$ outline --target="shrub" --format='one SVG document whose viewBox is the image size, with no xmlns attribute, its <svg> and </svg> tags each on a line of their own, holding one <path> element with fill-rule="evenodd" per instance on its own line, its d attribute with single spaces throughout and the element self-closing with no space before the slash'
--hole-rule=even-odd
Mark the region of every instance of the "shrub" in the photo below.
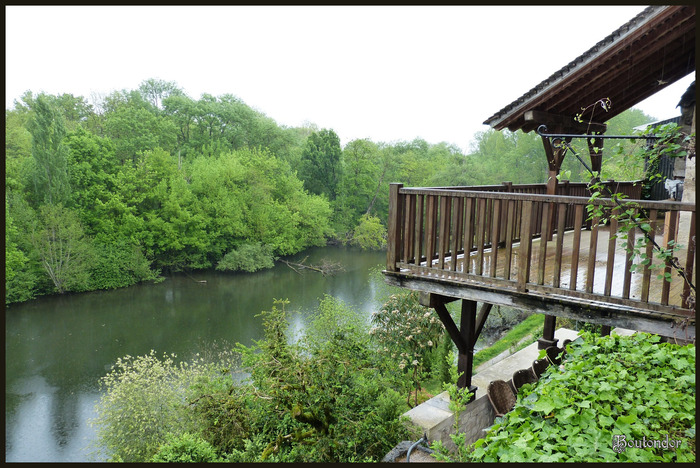
<svg viewBox="0 0 700 468">
<path fill-rule="evenodd" d="M 91 282 L 90 289 L 113 289 L 132 285 L 141 281 L 156 280 L 160 272 L 151 270 L 150 263 L 145 257 L 138 246 L 131 245 L 122 239 L 113 244 L 96 243 L 96 255 L 90 270 L 91 276 Z"/>
<path fill-rule="evenodd" d="M 386 248 L 386 241 L 387 233 L 386 229 L 381 223 L 380 219 L 367 213 L 361 216 L 361 218 L 352 235 L 351 244 L 358 246 L 365 250 L 380 250 Z"/>
<path fill-rule="evenodd" d="M 313 345 L 320 346 L 332 339 L 334 335 L 346 335 L 351 339 L 358 342 L 364 342 L 368 336 L 367 329 L 364 322 L 365 318 L 361 316 L 345 302 L 332 296 L 326 294 L 320 301 L 317 309 L 305 331 L 305 339 Z"/>
<path fill-rule="evenodd" d="M 220 271 L 236 271 L 240 270 L 248 272 L 254 272 L 261 269 L 272 268 L 274 265 L 274 259 L 272 253 L 272 249 L 267 246 L 260 243 L 254 243 L 250 244 L 244 244 L 226 254 L 217 264 L 216 269 Z"/>
<path fill-rule="evenodd" d="M 215 375 L 217 370 L 213 365 L 198 361 L 174 364 L 175 355 L 164 355 L 160 359 L 153 350 L 146 356 L 119 358 L 108 374 L 100 380 L 105 391 L 96 407 L 97 417 L 89 422 L 97 428 L 98 451 L 105 451 L 112 461 L 141 462 L 149 460 L 162 444 L 166 443 L 168 434 L 177 436 L 194 428 L 194 414 L 187 408 L 184 390 L 195 384 L 198 380 Z"/>
<path fill-rule="evenodd" d="M 347 315 L 356 313 L 326 298 L 312 320 L 316 325 L 323 324 L 330 330 L 339 330 L 325 339 L 304 339 L 290 344 L 285 336 L 288 326 L 284 309 L 285 301 L 278 301 L 271 311 L 264 311 L 265 339 L 250 348 L 240 346 L 244 363 L 251 373 L 251 393 L 256 395 L 251 413 L 256 434 L 246 445 L 245 451 L 236 452 L 235 461 L 334 462 L 360 461 L 369 458 L 378 460 L 408 433 L 400 419 L 399 394 L 390 388 L 376 365 L 376 355 L 367 345 L 366 340 L 345 325 L 351 323 Z"/>
<path fill-rule="evenodd" d="M 286 337 L 289 328 L 284 307 L 289 301 L 276 301 L 272 309 L 261 313 L 265 333 L 263 339 L 248 347 L 238 344 L 235 352 L 216 353 L 214 358 L 197 358 L 193 362 L 174 364 L 172 355 L 159 358 L 154 353 L 136 358 L 128 356 L 117 361 L 112 371 L 101 380 L 107 389 L 97 409 L 98 442 L 107 450 L 113 462 L 172 461 L 282 462 L 343 462 L 379 460 L 399 441 L 408 438 L 408 429 L 401 419 L 401 396 L 391 387 L 377 364 L 377 355 L 368 345 L 368 336 L 356 322 L 357 313 L 341 302 L 326 296 L 312 318 L 313 335 L 293 342 Z M 239 373 L 248 373 L 245 379 L 234 381 L 231 374 L 234 369 Z"/>
<path fill-rule="evenodd" d="M 417 391 L 421 389 L 420 382 L 423 378 L 424 368 L 429 361 L 430 351 L 437 347 L 444 334 L 444 326 L 435 313 L 428 308 L 419 304 L 417 292 L 404 293 L 392 295 L 379 311 L 373 313 L 371 318 L 373 326 L 370 332 L 376 343 L 379 351 L 387 357 L 389 362 L 398 367 L 399 374 L 410 376 L 411 385 L 408 389 L 408 398 L 415 391 L 416 398 L 413 404 L 417 404 Z M 410 400 L 406 402 L 411 405 Z"/>
<path fill-rule="evenodd" d="M 202 438 L 186 432 L 178 436 L 168 435 L 166 443 L 160 447 L 157 453 L 152 457 L 151 462 L 172 463 L 204 463 L 221 461 L 214 447 Z"/>
</svg>

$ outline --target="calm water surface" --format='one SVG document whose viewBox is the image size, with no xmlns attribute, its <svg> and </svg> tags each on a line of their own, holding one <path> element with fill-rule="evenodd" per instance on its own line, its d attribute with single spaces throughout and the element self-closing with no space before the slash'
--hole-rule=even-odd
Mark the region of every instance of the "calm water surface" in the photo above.
<svg viewBox="0 0 700 468">
<path fill-rule="evenodd" d="M 350 248 L 326 247 L 307 251 L 289 259 L 297 262 L 308 255 L 309 264 L 325 259 L 341 263 L 346 271 L 326 277 L 310 270 L 301 275 L 280 263 L 275 268 L 251 274 L 226 274 L 210 272 L 168 276 L 162 283 L 138 285 L 118 290 L 57 297 L 44 297 L 25 304 L 14 305 L 6 309 L 6 461 L 47 462 L 70 462 L 91 461 L 88 445 L 95 436 L 87 421 L 95 416 L 94 407 L 100 397 L 99 380 L 120 356 L 147 354 L 152 349 L 159 353 L 168 352 L 186 358 L 214 343 L 241 343 L 247 345 L 264 334 L 258 312 L 271 309 L 274 298 L 287 298 L 290 322 L 296 332 L 303 330 L 308 313 L 318 305 L 318 299 L 327 293 L 350 304 L 367 315 L 378 306 L 378 290 L 382 284 L 372 280 L 370 270 L 386 261 L 384 252 L 365 252 Z"/>
</svg>

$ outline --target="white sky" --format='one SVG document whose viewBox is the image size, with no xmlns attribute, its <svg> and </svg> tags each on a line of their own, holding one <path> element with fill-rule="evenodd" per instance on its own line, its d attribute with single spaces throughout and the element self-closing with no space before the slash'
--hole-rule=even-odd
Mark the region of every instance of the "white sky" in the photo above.
<svg viewBox="0 0 700 468">
<path fill-rule="evenodd" d="M 82 96 L 105 95 L 115 90 L 136 89 L 143 80 L 154 78 L 176 82 L 190 98 L 197 99 L 205 92 L 215 96 L 231 93 L 284 126 L 298 126 L 307 121 L 336 131 L 343 145 L 357 137 L 386 142 L 422 138 L 431 143 L 447 141 L 467 152 L 475 133 L 488 129 L 482 122 L 594 45 L 641 11 L 644 6 L 383 6 L 292 6 L 230 6 L 226 7 L 194 6 L 145 7 L 139 6 L 6 6 L 6 109 L 26 91 Z M 636 106 L 647 114 L 661 119 L 680 115 L 675 106 L 694 77 L 694 73 Z"/>
</svg>

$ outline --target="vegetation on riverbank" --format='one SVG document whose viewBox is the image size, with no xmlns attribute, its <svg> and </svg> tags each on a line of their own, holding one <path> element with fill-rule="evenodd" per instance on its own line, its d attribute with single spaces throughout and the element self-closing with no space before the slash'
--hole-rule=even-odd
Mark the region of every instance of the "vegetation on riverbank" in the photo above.
<svg viewBox="0 0 700 468">
<path fill-rule="evenodd" d="M 434 186 L 545 182 L 547 175 L 546 157 L 538 135 L 489 131 L 475 135 L 474 146 L 468 154 L 448 143 L 430 144 L 420 139 L 390 143 L 356 139 L 341 147 L 339 136 L 331 129 L 320 129 L 313 125 L 286 128 L 231 95 L 188 98 L 175 83 L 147 79 L 135 90 L 120 90 L 89 102 L 83 97 L 26 93 L 6 114 L 6 215 L 6 304 L 24 301 L 40 295 L 117 288 L 157 279 L 161 271 L 183 271 L 214 268 L 225 271 L 250 271 L 271 265 L 276 257 L 293 254 L 331 240 L 372 248 L 384 248 L 385 242 L 389 182 L 400 181 L 409 186 Z M 653 119 L 637 111 L 629 111 L 609 121 L 609 131 L 615 134 Z M 562 167 L 573 181 L 589 179 L 578 163 L 569 157 Z M 618 179 L 619 164 L 605 159 L 606 176 Z"/>
<path fill-rule="evenodd" d="M 429 370 L 423 354 L 412 356 L 419 362 L 400 367 L 391 353 L 405 349 L 390 340 L 375 341 L 365 320 L 341 301 L 326 295 L 320 303 L 303 335 L 295 341 L 289 337 L 285 308 L 287 301 L 276 301 L 272 309 L 261 313 L 265 331 L 264 338 L 251 346 L 225 347 L 177 364 L 175 356 L 151 354 L 145 356 L 121 358 L 102 380 L 105 392 L 96 408 L 97 416 L 92 422 L 97 432 L 96 455 L 123 462 L 171 461 L 284 462 L 347 462 L 378 461 L 399 441 L 414 438 L 401 416 L 408 408 L 404 392 L 413 386 L 415 376 L 409 369 Z M 408 296 L 399 302 L 385 306 L 407 313 L 415 309 L 415 301 Z M 412 327 L 418 338 L 426 327 L 416 323 Z"/>
</svg>

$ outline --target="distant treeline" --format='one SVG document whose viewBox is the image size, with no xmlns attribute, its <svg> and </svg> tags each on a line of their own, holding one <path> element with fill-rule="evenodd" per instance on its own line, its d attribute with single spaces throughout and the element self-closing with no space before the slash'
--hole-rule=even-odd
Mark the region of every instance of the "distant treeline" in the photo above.
<svg viewBox="0 0 700 468">
<path fill-rule="evenodd" d="M 89 102 L 83 97 L 26 93 L 6 114 L 6 303 L 24 301 L 43 294 L 116 288 L 159 278 L 160 272 L 210 268 L 251 271 L 271 265 L 275 257 L 293 254 L 331 240 L 373 248 L 384 247 L 389 182 L 401 182 L 408 186 L 439 186 L 545 182 L 547 165 L 540 138 L 534 134 L 488 131 L 477 134 L 469 155 L 449 143 L 430 144 L 421 139 L 386 143 L 355 139 L 343 147 L 333 129 L 319 129 L 314 125 L 285 128 L 232 95 L 188 97 L 175 83 L 149 79 L 136 90 L 116 92 Z M 651 119 L 637 110 L 616 117 L 624 131 Z M 576 160 L 570 157 L 564 166 L 574 180 L 589 180 Z M 612 161 L 611 168 L 619 172 L 629 169 Z"/>
</svg>

